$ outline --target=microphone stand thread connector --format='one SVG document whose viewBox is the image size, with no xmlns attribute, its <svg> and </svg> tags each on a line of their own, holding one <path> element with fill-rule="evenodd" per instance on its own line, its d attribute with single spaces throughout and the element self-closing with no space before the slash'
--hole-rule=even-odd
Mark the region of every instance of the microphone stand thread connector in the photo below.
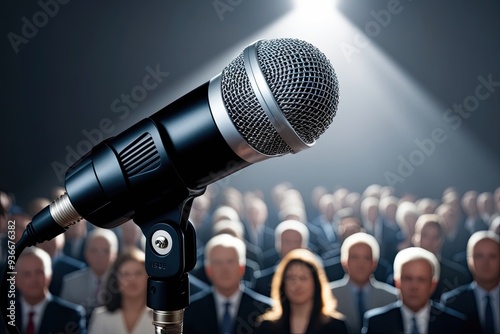
<svg viewBox="0 0 500 334">
<path fill-rule="evenodd" d="M 155 334 L 166 334 L 173 333 L 177 334 L 179 333 L 183 333 L 183 323 L 184 309 L 179 310 L 171 311 L 165 311 L 153 310 L 153 324 L 155 328 Z"/>
</svg>

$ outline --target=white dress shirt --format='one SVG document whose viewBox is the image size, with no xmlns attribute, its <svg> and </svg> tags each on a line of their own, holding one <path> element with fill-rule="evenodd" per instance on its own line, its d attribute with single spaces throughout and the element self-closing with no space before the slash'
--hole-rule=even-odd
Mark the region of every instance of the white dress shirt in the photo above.
<svg viewBox="0 0 500 334">
<path fill-rule="evenodd" d="M 403 304 L 401 308 L 402 312 L 404 329 L 404 333 L 408 334 L 412 333 L 413 320 L 412 320 L 415 315 L 418 330 L 419 334 L 427 334 L 428 330 L 428 325 L 430 317 L 430 312 L 431 306 L 429 301 L 423 308 L 416 312 L 414 312 L 408 308 Z"/>
<path fill-rule="evenodd" d="M 52 299 L 52 294 L 48 293 L 45 299 L 38 303 L 34 305 L 28 304 L 25 299 L 21 295 L 20 299 L 22 310 L 22 325 L 23 331 L 25 331 L 29 320 L 29 313 L 34 312 L 33 319 L 32 317 L 35 330 L 35 333 L 37 333 L 40 326 L 47 303 Z"/>
<path fill-rule="evenodd" d="M 224 296 L 218 292 L 214 288 L 214 296 L 216 307 L 217 314 L 218 318 L 220 324 L 221 323 L 225 312 L 225 306 L 228 301 L 230 303 L 229 312 L 231 319 L 235 319 L 239 306 L 242 294 L 242 291 L 239 289 L 228 298 Z"/>
<path fill-rule="evenodd" d="M 484 324 L 485 320 L 486 294 L 489 294 L 490 298 L 491 307 L 492 307 L 495 330 L 495 333 L 500 333 L 500 283 L 493 289 L 489 292 L 478 286 L 476 282 L 472 282 L 472 286 L 475 297 L 478 310 L 479 318 L 482 325 Z"/>
<path fill-rule="evenodd" d="M 142 313 L 133 328 L 129 331 L 127 330 L 122 310 L 118 309 L 113 312 L 109 312 L 105 306 L 95 308 L 89 322 L 88 334 L 135 334 L 154 333 L 155 329 L 152 323 L 153 319 L 153 314 L 152 310 L 146 307 L 144 308 Z"/>
</svg>

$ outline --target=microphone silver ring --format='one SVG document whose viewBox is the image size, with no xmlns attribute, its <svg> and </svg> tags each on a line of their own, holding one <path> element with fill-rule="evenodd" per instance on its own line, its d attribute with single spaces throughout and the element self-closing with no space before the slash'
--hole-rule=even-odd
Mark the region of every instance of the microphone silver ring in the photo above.
<svg viewBox="0 0 500 334">
<path fill-rule="evenodd" d="M 310 147 L 315 143 L 308 144 L 301 139 L 288 121 L 275 99 L 262 71 L 258 61 L 257 48 L 259 41 L 257 41 L 246 47 L 243 52 L 244 66 L 252 88 L 262 108 L 268 117 L 271 123 L 285 143 L 290 147 L 293 153 L 300 152 Z"/>
</svg>

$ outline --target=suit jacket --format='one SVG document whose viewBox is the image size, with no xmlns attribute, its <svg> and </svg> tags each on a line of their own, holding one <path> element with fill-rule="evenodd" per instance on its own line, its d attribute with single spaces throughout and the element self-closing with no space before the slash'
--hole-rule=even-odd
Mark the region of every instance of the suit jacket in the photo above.
<svg viewBox="0 0 500 334">
<path fill-rule="evenodd" d="M 274 229 L 267 225 L 267 222 L 264 226 L 260 234 L 258 243 L 255 243 L 255 241 L 251 240 L 249 223 L 245 220 L 243 223 L 244 229 L 244 236 L 246 241 L 251 244 L 256 246 L 260 249 L 262 253 L 270 249 L 275 249 L 275 240 Z"/>
<path fill-rule="evenodd" d="M 453 260 L 454 256 L 458 254 L 466 252 L 466 248 L 468 240 L 471 235 L 465 228 L 462 223 L 457 228 L 457 233 L 453 239 L 446 237 L 443 243 L 441 250 L 441 256 L 449 260 Z"/>
<path fill-rule="evenodd" d="M 346 334 L 348 333 L 346 325 L 344 321 L 339 319 L 332 318 L 330 317 L 327 322 L 321 323 L 310 321 L 306 330 L 305 334 Z M 266 321 L 261 322 L 255 333 L 258 334 L 271 334 L 275 333 L 282 334 L 290 333 L 290 325 L 289 321 Z"/>
<path fill-rule="evenodd" d="M 338 232 L 334 227 L 333 232 L 332 240 L 330 241 L 323 227 L 323 223 L 324 223 L 326 219 L 322 214 L 313 219 L 309 225 L 311 233 L 315 234 L 312 240 L 314 244 L 315 250 L 318 254 L 325 254 L 340 248 L 341 242 Z"/>
<path fill-rule="evenodd" d="M 211 289 L 207 293 L 192 301 L 190 305 L 186 308 L 184 315 L 184 334 L 191 334 L 220 333 L 220 325 L 218 321 L 214 295 Z M 233 322 L 233 329 L 232 333 L 236 334 L 245 333 L 253 333 L 257 326 L 257 322 L 256 318 L 270 307 L 271 300 L 243 286 L 242 287 L 242 295 L 236 317 Z"/>
<path fill-rule="evenodd" d="M 442 294 L 446 292 L 454 289 L 458 287 L 469 283 L 472 281 L 472 277 L 470 276 L 468 271 L 460 265 L 445 258 L 443 258 L 439 261 L 440 263 L 440 274 L 437 286 L 431 298 L 436 301 L 440 300 Z"/>
<path fill-rule="evenodd" d="M 38 331 L 36 333 L 44 334 L 49 333 L 68 333 L 66 332 L 85 334 L 86 332 L 85 311 L 83 307 L 66 301 L 61 299 L 56 296 L 52 296 L 45 308 Z M 21 332 L 23 320 L 23 312 L 21 302 L 16 302 L 16 326 Z"/>
<path fill-rule="evenodd" d="M 79 243 L 77 247 L 73 246 L 75 242 L 74 241 L 70 239 L 66 239 L 65 242 L 64 246 L 62 251 L 65 255 L 87 264 L 85 259 L 84 252 L 85 242 L 85 238 L 83 238 L 83 240 Z"/>
<path fill-rule="evenodd" d="M 52 294 L 59 297 L 61 292 L 64 276 L 72 272 L 82 269 L 86 267 L 85 263 L 68 256 L 61 253 L 53 260 L 52 265 L 52 269 L 53 273 L 50 285 L 49 290 Z"/>
<path fill-rule="evenodd" d="M 90 268 L 86 266 L 86 268 L 72 272 L 64 277 L 63 284 L 60 297 L 70 302 L 82 305 L 85 309 L 87 314 L 87 323 L 90 318 L 93 309 L 101 304 L 96 296 L 95 287 L 92 283 L 92 276 Z M 103 290 L 102 288 L 103 293 L 105 284 L 103 280 L 102 284 Z"/>
<path fill-rule="evenodd" d="M 467 317 L 467 326 L 469 333 L 480 333 L 482 329 L 481 328 L 476 300 L 473 290 L 473 286 L 471 282 L 471 284 L 467 284 L 442 294 L 441 298 L 441 302 L 446 306 L 466 315 Z"/>
<path fill-rule="evenodd" d="M 256 276 L 254 287 L 253 289 L 258 293 L 267 297 L 270 297 L 271 289 L 271 285 L 274 274 L 276 270 L 277 265 L 259 271 L 255 273 L 255 278 Z"/>
<path fill-rule="evenodd" d="M 382 307 L 371 310 L 365 313 L 364 324 L 362 331 L 363 334 L 399 334 L 404 332 L 403 318 L 401 308 L 403 303 L 399 301 Z M 433 334 L 452 333 L 457 334 L 461 333 L 465 334 L 468 333 L 464 325 L 466 317 L 462 314 L 443 306 L 442 304 L 431 302 L 430 320 L 428 326 L 428 334 Z"/>
<path fill-rule="evenodd" d="M 357 302 L 353 297 L 348 274 L 343 279 L 329 283 L 333 293 L 333 294 L 338 301 L 337 310 L 345 316 L 345 322 L 350 333 L 360 333 L 363 316 L 358 313 Z M 368 310 L 384 306 L 397 301 L 398 299 L 398 293 L 396 288 L 385 283 L 380 282 L 372 278 L 369 282 L 369 290 L 368 295 L 365 301 L 365 309 Z"/>
<path fill-rule="evenodd" d="M 398 244 L 404 240 L 404 236 L 403 233 L 397 224 L 391 223 L 385 219 L 382 218 L 381 223 L 382 223 L 381 240 L 378 240 L 380 245 L 380 257 L 389 263 L 392 264 L 396 255 L 398 251 Z"/>
</svg>

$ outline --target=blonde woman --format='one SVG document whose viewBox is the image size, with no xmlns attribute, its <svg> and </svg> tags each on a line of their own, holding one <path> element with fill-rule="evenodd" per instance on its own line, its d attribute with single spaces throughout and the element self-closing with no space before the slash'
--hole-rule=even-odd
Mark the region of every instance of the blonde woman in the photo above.
<svg viewBox="0 0 500 334">
<path fill-rule="evenodd" d="M 271 296 L 274 303 L 272 308 L 260 317 L 261 322 L 256 333 L 305 333 L 309 334 L 332 333 L 347 333 L 346 325 L 341 314 L 336 311 L 336 301 L 333 296 L 321 262 L 315 254 L 306 249 L 296 249 L 291 251 L 280 261 L 272 281 Z"/>
</svg>

